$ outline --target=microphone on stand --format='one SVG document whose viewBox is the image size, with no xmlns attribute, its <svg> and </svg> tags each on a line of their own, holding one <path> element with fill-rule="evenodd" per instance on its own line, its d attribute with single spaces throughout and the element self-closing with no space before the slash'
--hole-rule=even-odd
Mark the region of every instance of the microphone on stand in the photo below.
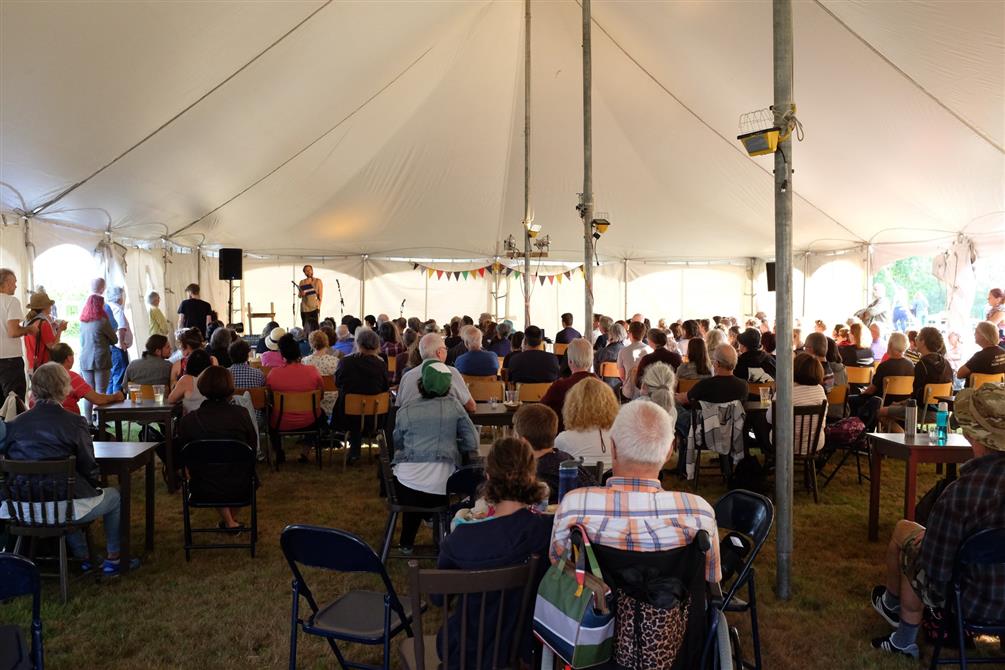
<svg viewBox="0 0 1005 670">
<path fill-rule="evenodd" d="M 339 295 L 340 301 L 340 316 L 344 316 L 344 301 L 342 293 L 341 288 L 340 282 L 338 278 L 336 278 L 336 283 Z"/>
<path fill-rule="evenodd" d="M 402 299 L 399 315 L 399 318 L 403 318 L 403 313 L 406 301 L 406 299 Z"/>
</svg>

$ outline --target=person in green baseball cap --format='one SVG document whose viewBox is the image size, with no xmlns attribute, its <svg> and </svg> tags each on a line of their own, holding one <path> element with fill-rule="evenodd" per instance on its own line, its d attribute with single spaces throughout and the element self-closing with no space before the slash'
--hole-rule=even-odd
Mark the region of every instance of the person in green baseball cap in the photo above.
<svg viewBox="0 0 1005 670">
<path fill-rule="evenodd" d="M 478 433 L 466 410 L 451 391 L 452 369 L 437 359 L 427 359 L 422 363 L 418 385 L 420 397 L 398 409 L 393 434 L 395 452 L 393 464 L 393 485 L 400 505 L 433 508 L 447 505 L 446 484 L 451 474 L 461 465 L 468 454 L 476 453 L 478 448 Z M 407 512 L 402 514 L 400 549 L 402 554 L 409 556 L 412 552 L 416 535 L 424 514 Z M 438 515 L 433 515 L 434 531 L 434 542 L 438 543 L 440 536 Z"/>
<path fill-rule="evenodd" d="M 924 606 L 943 607 L 957 551 L 964 539 L 982 530 L 1005 527 L 1005 383 L 985 383 L 979 388 L 961 390 L 955 400 L 955 417 L 972 448 L 974 457 L 960 468 L 959 477 L 947 486 L 932 507 L 927 527 L 904 519 L 897 523 L 886 553 L 887 576 L 885 585 L 875 587 L 872 594 L 872 607 L 895 629 L 892 634 L 874 639 L 871 646 L 884 652 L 918 658 L 919 650 L 916 640 Z M 966 575 L 960 601 L 961 614 L 970 619 L 999 620 L 1005 617 L 1005 569 L 1000 565 L 972 567 Z"/>
</svg>

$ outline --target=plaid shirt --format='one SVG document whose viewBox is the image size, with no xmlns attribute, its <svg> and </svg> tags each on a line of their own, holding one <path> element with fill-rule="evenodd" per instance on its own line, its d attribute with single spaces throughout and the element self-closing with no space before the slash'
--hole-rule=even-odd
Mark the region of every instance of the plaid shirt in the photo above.
<svg viewBox="0 0 1005 670">
<path fill-rule="evenodd" d="M 943 594 L 952 577 L 952 570 L 957 550 L 965 538 L 981 530 L 997 527 L 1005 527 L 1005 453 L 992 451 L 986 455 L 973 459 L 961 467 L 959 478 L 945 489 L 933 507 L 922 543 L 919 558 L 919 566 L 926 574 L 929 581 L 939 594 Z M 966 579 L 962 597 L 962 607 L 964 615 L 977 619 L 1001 619 L 1005 610 L 1005 566 L 995 565 L 971 570 Z"/>
<path fill-rule="evenodd" d="M 264 387 L 266 382 L 264 374 L 258 369 L 252 367 L 246 363 L 232 365 L 229 369 L 233 377 L 235 388 L 253 388 Z"/>
<path fill-rule="evenodd" d="M 721 578 L 717 527 L 713 508 L 705 499 L 689 493 L 663 490 L 659 480 L 611 477 L 605 487 L 578 488 L 566 494 L 555 516 L 551 553 L 552 560 L 556 560 L 567 547 L 571 526 L 581 524 L 585 527 L 592 543 L 628 551 L 665 551 L 685 546 L 691 542 L 698 530 L 706 530 L 710 536 L 711 548 L 706 557 L 706 581 L 717 584 Z"/>
</svg>

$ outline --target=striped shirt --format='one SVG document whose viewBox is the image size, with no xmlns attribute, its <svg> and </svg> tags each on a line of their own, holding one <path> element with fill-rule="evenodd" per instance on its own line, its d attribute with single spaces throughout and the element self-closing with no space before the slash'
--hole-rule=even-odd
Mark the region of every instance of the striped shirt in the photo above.
<svg viewBox="0 0 1005 670">
<path fill-rule="evenodd" d="M 672 550 L 690 544 L 698 530 L 708 531 L 712 546 L 706 557 L 706 581 L 717 584 L 721 579 L 717 526 L 713 507 L 704 499 L 691 493 L 663 490 L 659 480 L 611 477 L 605 487 L 578 488 L 566 494 L 555 515 L 551 552 L 552 561 L 557 560 L 568 545 L 570 529 L 574 524 L 582 524 L 586 529 L 592 543 L 622 550 L 643 552 Z"/>
</svg>

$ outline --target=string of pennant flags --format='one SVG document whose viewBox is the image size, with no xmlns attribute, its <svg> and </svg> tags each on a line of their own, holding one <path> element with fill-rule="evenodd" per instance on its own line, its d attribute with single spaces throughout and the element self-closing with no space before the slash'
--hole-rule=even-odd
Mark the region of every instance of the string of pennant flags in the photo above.
<svg viewBox="0 0 1005 670">
<path fill-rule="evenodd" d="M 443 270 L 434 268 L 417 263 L 413 263 L 413 269 L 425 273 L 428 278 L 442 279 L 459 281 L 474 278 L 484 278 L 487 273 L 491 275 L 495 274 L 510 277 L 519 278 L 524 274 L 520 271 L 506 266 L 497 262 L 476 269 L 457 271 Z M 538 281 L 542 286 L 547 282 L 553 285 L 556 281 L 561 284 L 565 280 L 570 280 L 574 274 L 583 274 L 583 266 L 580 265 L 566 271 L 552 274 L 541 274 L 535 273 L 531 275 L 532 279 Z"/>
</svg>

